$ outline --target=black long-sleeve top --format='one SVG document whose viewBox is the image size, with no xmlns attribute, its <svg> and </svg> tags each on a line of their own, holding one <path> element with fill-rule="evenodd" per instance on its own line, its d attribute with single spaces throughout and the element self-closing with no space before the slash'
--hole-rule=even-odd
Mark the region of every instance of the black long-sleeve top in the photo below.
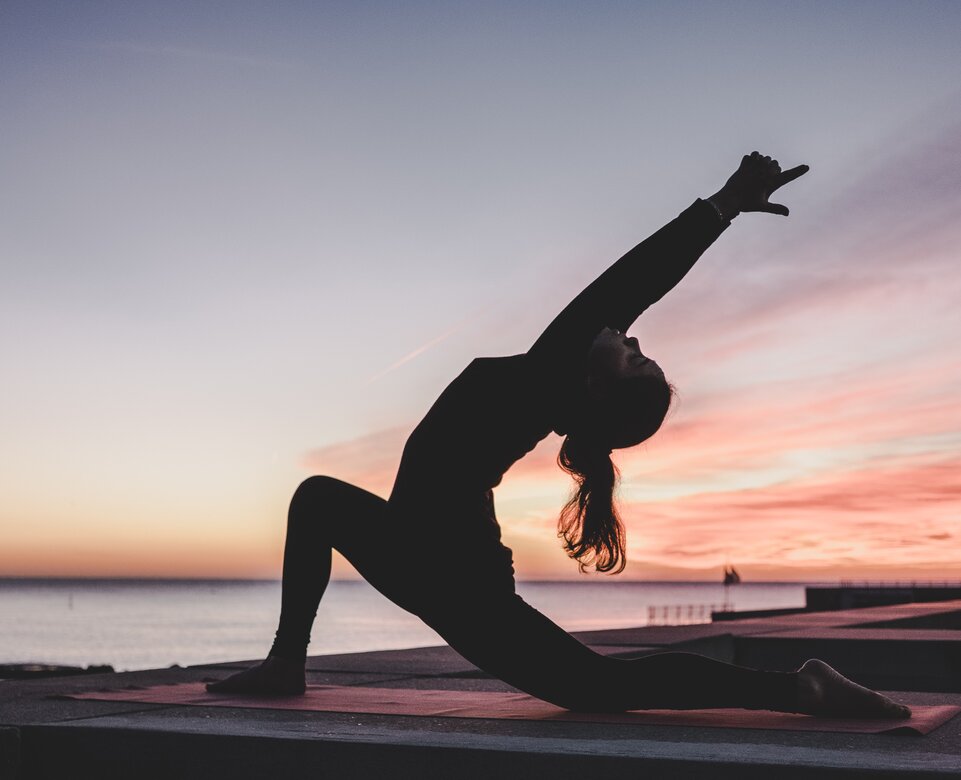
<svg viewBox="0 0 961 780">
<path fill-rule="evenodd" d="M 423 530 L 423 545 L 444 550 L 453 571 L 477 581 L 513 583 L 510 550 L 502 545 L 491 494 L 510 466 L 534 448 L 552 431 L 564 432 L 564 412 L 586 385 L 586 359 L 594 338 L 605 326 L 625 331 L 643 311 L 673 288 L 728 225 L 711 205 L 699 199 L 673 220 L 628 252 L 569 303 L 524 355 L 476 359 L 445 389 L 407 440 L 389 503 L 412 534 Z"/>
</svg>

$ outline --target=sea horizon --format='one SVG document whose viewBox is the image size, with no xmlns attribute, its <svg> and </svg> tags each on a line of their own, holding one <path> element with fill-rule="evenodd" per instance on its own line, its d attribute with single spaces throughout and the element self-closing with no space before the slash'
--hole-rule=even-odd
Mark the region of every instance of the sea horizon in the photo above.
<svg viewBox="0 0 961 780">
<path fill-rule="evenodd" d="M 5 577 L 0 578 L 0 663 L 46 663 L 79 666 L 109 664 L 119 671 L 197 665 L 263 657 L 269 648 L 279 614 L 281 583 L 278 579 Z M 659 622 L 708 622 L 712 611 L 770 609 L 804 607 L 806 587 L 820 582 L 749 582 L 725 587 L 720 581 L 592 580 L 522 580 L 517 583 L 518 594 L 568 632 L 633 627 Z M 309 651 L 312 655 L 410 648 L 444 644 L 444 640 L 413 615 L 397 607 L 362 579 L 333 579 L 318 611 Z"/>
</svg>

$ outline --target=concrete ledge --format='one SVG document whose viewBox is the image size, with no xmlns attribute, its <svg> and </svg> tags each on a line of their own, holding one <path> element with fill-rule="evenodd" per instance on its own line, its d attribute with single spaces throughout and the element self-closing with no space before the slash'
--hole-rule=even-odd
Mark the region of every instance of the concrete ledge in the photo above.
<svg viewBox="0 0 961 780">
<path fill-rule="evenodd" d="M 469 742 L 443 734 L 424 739 L 424 732 L 356 735 L 352 738 L 322 736 L 266 737 L 240 733 L 196 734 L 170 731 L 74 726 L 42 726 L 24 731 L 25 753 L 32 757 L 23 769 L 29 780 L 59 780 L 69 777 L 127 780 L 131 777 L 195 780 L 223 777 L 241 780 L 269 777 L 390 778 L 459 779 L 470 780 L 550 778 L 554 780 L 582 780 L 597 777 L 613 780 L 643 777 L 784 779 L 833 778 L 958 777 L 957 756 L 933 754 L 893 754 L 889 752 L 728 742 L 697 744 L 645 739 L 573 741 L 559 739 L 473 735 Z"/>
<path fill-rule="evenodd" d="M 0 780 L 19 780 L 20 754 L 20 729 L 13 727 L 0 727 Z"/>
</svg>

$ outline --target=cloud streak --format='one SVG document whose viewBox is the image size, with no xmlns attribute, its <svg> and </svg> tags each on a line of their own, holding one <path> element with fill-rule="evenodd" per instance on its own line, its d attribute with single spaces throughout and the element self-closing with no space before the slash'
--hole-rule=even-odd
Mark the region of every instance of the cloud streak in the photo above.
<svg viewBox="0 0 961 780">
<path fill-rule="evenodd" d="M 366 381 L 363 385 L 368 386 L 374 383 L 420 356 L 462 330 L 480 317 L 485 309 L 480 309 L 472 312 L 445 331 L 409 352 Z"/>
</svg>

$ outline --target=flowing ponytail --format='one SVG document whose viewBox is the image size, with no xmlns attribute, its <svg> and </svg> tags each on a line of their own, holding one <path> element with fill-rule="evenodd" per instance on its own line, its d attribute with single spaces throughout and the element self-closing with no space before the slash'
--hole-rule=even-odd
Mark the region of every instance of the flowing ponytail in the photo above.
<svg viewBox="0 0 961 780">
<path fill-rule="evenodd" d="M 614 491 L 620 474 L 610 457 L 610 450 L 597 443 L 567 436 L 558 455 L 558 465 L 573 477 L 576 483 L 576 489 L 562 510 L 558 522 L 558 536 L 563 539 L 566 553 L 577 561 L 582 572 L 592 565 L 597 572 L 619 573 L 625 566 L 625 531 L 614 502 Z"/>
</svg>

